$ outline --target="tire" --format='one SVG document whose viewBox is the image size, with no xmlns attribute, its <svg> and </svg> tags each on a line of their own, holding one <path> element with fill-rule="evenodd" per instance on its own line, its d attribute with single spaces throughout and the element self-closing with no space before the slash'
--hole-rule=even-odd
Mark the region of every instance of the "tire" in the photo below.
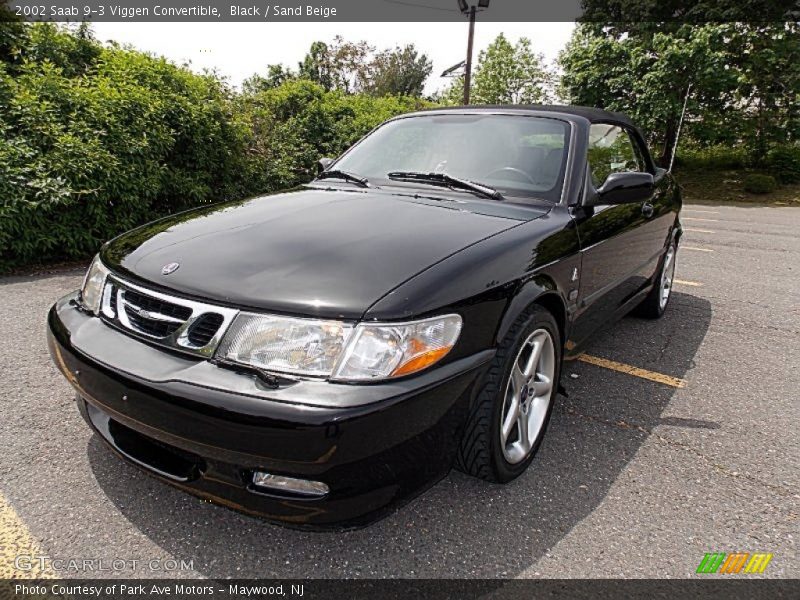
<svg viewBox="0 0 800 600">
<path fill-rule="evenodd" d="M 456 459 L 456 468 L 465 473 L 489 481 L 503 483 L 513 480 L 525 471 L 538 451 L 547 428 L 558 391 L 562 360 L 560 335 L 557 323 L 551 313 L 539 305 L 532 305 L 517 320 L 501 343 L 490 367 L 481 383 L 481 388 L 471 409 Z M 518 364 L 527 367 L 538 344 L 542 346 L 539 357 L 526 386 L 521 385 L 520 375 L 524 375 L 521 368 L 512 381 L 512 372 Z M 503 422 L 515 413 L 514 406 L 520 406 L 516 414 L 528 424 L 528 431 L 532 432 L 524 445 L 521 433 L 522 421 L 516 421 L 504 440 Z M 549 389 L 546 393 L 546 374 L 551 372 Z M 548 354 L 548 342 L 552 353 Z M 527 387 L 526 391 L 514 392 Z M 529 444 L 529 451 L 523 452 Z M 514 398 L 519 400 L 515 405 Z"/>
<path fill-rule="evenodd" d="M 652 319 L 660 318 L 665 312 L 670 300 L 674 277 L 677 254 L 677 246 L 673 240 L 670 244 L 663 258 L 659 269 L 654 281 L 653 287 L 645 298 L 633 311 L 635 315 L 645 318 Z M 666 292 L 666 298 L 662 295 Z"/>
</svg>

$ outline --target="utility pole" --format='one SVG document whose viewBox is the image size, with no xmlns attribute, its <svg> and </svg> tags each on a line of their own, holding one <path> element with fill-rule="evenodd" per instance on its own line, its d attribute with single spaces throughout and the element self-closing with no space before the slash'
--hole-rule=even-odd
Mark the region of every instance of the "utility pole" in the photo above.
<svg viewBox="0 0 800 600">
<path fill-rule="evenodd" d="M 477 5 L 469 5 L 466 0 L 458 0 L 459 8 L 462 14 L 469 16 L 469 29 L 467 49 L 467 55 L 465 63 L 464 88 L 463 95 L 463 104 L 467 106 L 470 102 L 470 95 L 472 68 L 473 42 L 476 17 L 477 10 L 484 10 L 489 7 L 490 0 L 478 0 Z"/>
<path fill-rule="evenodd" d="M 469 105 L 470 101 L 471 75 L 472 69 L 473 42 L 474 38 L 474 31 L 476 15 L 476 6 L 472 5 L 469 9 L 469 30 L 467 48 L 463 96 L 463 105 Z"/>
</svg>

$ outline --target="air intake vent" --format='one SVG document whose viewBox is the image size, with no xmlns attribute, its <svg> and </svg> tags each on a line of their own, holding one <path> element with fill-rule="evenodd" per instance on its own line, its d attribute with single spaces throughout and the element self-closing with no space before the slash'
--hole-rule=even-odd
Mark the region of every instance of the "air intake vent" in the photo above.
<svg viewBox="0 0 800 600">
<path fill-rule="evenodd" d="M 188 339 L 191 344 L 198 347 L 206 346 L 213 338 L 222 324 L 224 319 L 222 315 L 217 313 L 206 313 L 195 321 L 189 330 L 188 335 Z"/>
</svg>

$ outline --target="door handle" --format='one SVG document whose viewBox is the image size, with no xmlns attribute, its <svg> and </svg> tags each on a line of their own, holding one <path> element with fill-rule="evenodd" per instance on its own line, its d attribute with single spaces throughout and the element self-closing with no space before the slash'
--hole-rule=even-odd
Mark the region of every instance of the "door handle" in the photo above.
<svg viewBox="0 0 800 600">
<path fill-rule="evenodd" d="M 654 212 L 654 207 L 651 203 L 647 202 L 645 202 L 642 206 L 642 214 L 647 218 L 649 218 L 653 216 Z"/>
</svg>

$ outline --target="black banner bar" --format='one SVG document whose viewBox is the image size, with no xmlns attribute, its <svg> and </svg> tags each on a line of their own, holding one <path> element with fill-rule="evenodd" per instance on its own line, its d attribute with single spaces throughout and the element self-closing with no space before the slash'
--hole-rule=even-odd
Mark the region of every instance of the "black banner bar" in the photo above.
<svg viewBox="0 0 800 600">
<path fill-rule="evenodd" d="M 266 0 L 94 0 L 1 0 L 6 3 L 7 11 L 0 10 L 0 20 L 15 18 L 30 21 L 209 22 L 435 22 L 460 21 L 467 18 L 457 0 L 289 0 L 283 2 Z M 627 0 L 490 0 L 487 7 L 478 7 L 478 0 L 467 0 L 466 6 L 476 4 L 480 21 L 507 22 L 562 22 L 580 20 L 603 22 L 614 21 L 618 22 L 673 21 L 679 22 L 792 21 L 800 19 L 800 0 Z"/>
<path fill-rule="evenodd" d="M 800 580 L 758 580 L 727 576 L 712 576 L 706 579 L 699 575 L 697 580 L 577 580 L 337 580 L 29 580 L 0 580 L 0 598 L 25 600 L 29 599 L 48 600 L 52 598 L 82 600 L 97 598 L 104 600 L 137 600 L 177 597 L 191 599 L 241 600 L 279 598 L 314 600 L 346 598 L 350 600 L 392 600 L 417 599 L 434 600 L 454 598 L 468 600 L 481 598 L 525 600 L 534 599 L 617 600 L 621 598 L 649 600 L 687 598 L 716 600 L 757 599 L 772 600 L 797 598 L 800 591 Z"/>
</svg>

